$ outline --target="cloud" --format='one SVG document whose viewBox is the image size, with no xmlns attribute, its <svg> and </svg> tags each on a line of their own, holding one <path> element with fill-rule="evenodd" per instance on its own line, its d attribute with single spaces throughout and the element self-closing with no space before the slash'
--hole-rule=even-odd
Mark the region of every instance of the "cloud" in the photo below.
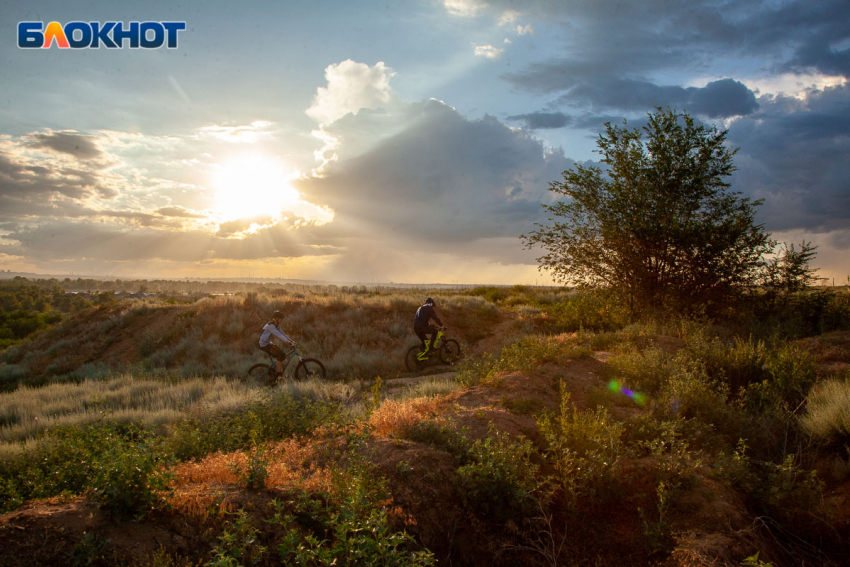
<svg viewBox="0 0 850 567">
<path fill-rule="evenodd" d="M 33 138 L 37 141 L 32 146 L 38 148 L 49 148 L 84 160 L 100 158 L 103 155 L 96 142 L 94 137 L 82 135 L 71 131 L 59 131 L 33 134 Z"/>
<path fill-rule="evenodd" d="M 729 131 L 729 143 L 741 147 L 735 159 L 739 170 L 733 178 L 735 186 L 753 197 L 766 199 L 761 216 L 769 230 L 785 230 L 802 229 L 812 232 L 827 232 L 846 228 L 850 222 L 850 193 L 847 189 L 847 181 L 850 177 L 850 135 L 850 88 L 843 85 L 809 92 L 803 99 L 787 96 L 761 97 L 759 111 L 733 122 Z"/>
<path fill-rule="evenodd" d="M 558 151 L 547 151 L 539 140 L 521 131 L 509 128 L 491 116 L 475 120 L 466 119 L 444 103 L 431 100 L 409 105 L 403 114 L 404 129 L 374 145 L 369 151 L 329 165 L 323 178 L 300 179 L 295 185 L 307 198 L 321 199 L 334 209 L 337 216 L 333 224 L 344 223 L 352 240 L 381 237 L 387 239 L 387 247 L 400 249 L 445 250 L 448 245 L 454 255 L 463 256 L 476 241 L 487 238 L 516 238 L 542 217 L 540 202 L 547 198 L 547 185 L 572 163 Z M 496 262 L 511 252 L 495 248 L 488 251 L 488 258 Z M 366 127 L 372 126 L 366 114 L 363 118 Z M 515 247 L 522 248 L 517 238 Z"/>
<path fill-rule="evenodd" d="M 524 121 L 526 129 L 544 129 L 561 128 L 572 123 L 572 118 L 561 112 L 537 112 L 519 115 L 509 116 L 508 120 Z"/>
<path fill-rule="evenodd" d="M 324 70 L 328 87 L 319 87 L 311 105 L 306 111 L 307 115 L 323 124 L 332 123 L 350 113 L 355 114 L 362 109 L 375 109 L 390 106 L 399 97 L 389 85 L 390 78 L 396 73 L 381 61 L 371 67 L 348 59 L 339 63 L 330 65 Z"/>
<path fill-rule="evenodd" d="M 462 17 L 473 17 L 480 11 L 484 4 L 476 0 L 442 0 L 445 8 L 450 15 Z"/>
<path fill-rule="evenodd" d="M 167 207 L 163 207 L 156 210 L 157 214 L 168 217 L 189 218 L 207 218 L 208 215 L 203 214 L 191 211 L 185 208 L 177 206 L 171 206 Z"/>
<path fill-rule="evenodd" d="M 496 48 L 491 45 L 475 45 L 473 42 L 475 56 L 482 56 L 491 59 L 497 59 L 501 56 L 504 51 L 504 48 Z"/>
<path fill-rule="evenodd" d="M 58 261 L 81 261 L 86 259 L 114 262 L 128 262 L 158 259 L 167 261 L 196 262 L 207 260 L 254 260 L 275 257 L 298 257 L 330 254 L 335 250 L 303 244 L 300 240 L 302 230 L 283 224 L 263 228 L 243 239 L 223 238 L 205 231 L 193 230 L 172 230 L 144 227 L 131 231 L 121 224 L 84 222 L 66 219 L 56 219 L 33 226 L 21 227 L 0 238 L 0 253 L 22 256 L 33 262 Z"/>
<path fill-rule="evenodd" d="M 208 126 L 200 128 L 200 136 L 207 136 L 231 143 L 246 143 L 251 144 L 266 140 L 270 140 L 274 138 L 273 133 L 267 130 L 273 124 L 268 121 L 263 121 L 257 120 L 248 125 L 234 126 L 222 126 L 220 125 Z"/>
</svg>

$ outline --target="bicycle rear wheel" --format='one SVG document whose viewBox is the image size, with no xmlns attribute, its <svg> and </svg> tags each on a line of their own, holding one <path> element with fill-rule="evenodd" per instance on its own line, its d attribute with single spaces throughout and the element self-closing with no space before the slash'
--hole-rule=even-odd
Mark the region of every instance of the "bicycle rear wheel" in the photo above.
<svg viewBox="0 0 850 567">
<path fill-rule="evenodd" d="M 294 376 L 296 380 L 305 380 L 311 378 L 320 378 L 322 379 L 326 377 L 326 372 L 323 363 L 316 359 L 306 358 L 301 360 L 301 361 L 296 368 Z"/>
<path fill-rule="evenodd" d="M 252 366 L 249 370 L 244 381 L 252 385 L 261 385 L 270 386 L 274 384 L 277 374 L 273 366 L 266 363 L 260 363 Z"/>
<path fill-rule="evenodd" d="M 421 351 L 419 346 L 413 346 L 407 352 L 405 358 L 405 366 L 409 372 L 415 372 L 422 369 L 427 364 L 427 360 L 419 360 L 418 356 Z"/>
<path fill-rule="evenodd" d="M 461 354 L 461 348 L 457 340 L 449 339 L 442 344 L 439 352 L 441 361 L 445 364 L 452 364 L 460 358 Z"/>
</svg>

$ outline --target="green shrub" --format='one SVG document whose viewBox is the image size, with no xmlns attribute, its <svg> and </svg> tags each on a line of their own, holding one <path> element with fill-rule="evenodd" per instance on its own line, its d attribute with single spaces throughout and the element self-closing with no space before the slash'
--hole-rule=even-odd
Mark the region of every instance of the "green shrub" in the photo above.
<svg viewBox="0 0 850 567">
<path fill-rule="evenodd" d="M 249 404 L 239 411 L 224 413 L 201 413 L 171 426 L 171 434 L 164 442 L 166 449 L 181 461 L 201 457 L 215 451 L 225 452 L 252 447 L 265 441 L 310 434 L 319 427 L 340 425 L 344 417 L 337 402 L 297 399 L 287 396 L 277 396 L 269 399 Z"/>
<path fill-rule="evenodd" d="M 757 411 L 762 411 L 768 409 L 779 409 L 789 412 L 796 411 L 817 379 L 817 364 L 813 357 L 806 351 L 796 345 L 785 345 L 767 355 L 766 366 L 768 377 L 760 382 L 751 384 L 747 390 L 746 395 L 748 406 Z"/>
<path fill-rule="evenodd" d="M 461 466 L 457 471 L 457 484 L 466 504 L 481 514 L 500 522 L 520 520 L 528 517 L 535 512 L 535 501 L 532 497 L 532 493 L 539 488 L 539 482 L 535 477 L 538 467 L 529 460 L 534 448 L 529 440 L 522 437 L 512 442 L 507 435 L 497 431 L 491 436 L 475 442 L 470 448 L 468 464 Z"/>
<path fill-rule="evenodd" d="M 169 476 L 162 470 L 166 459 L 156 448 L 151 434 L 134 426 L 123 426 L 113 423 L 99 422 L 94 424 L 56 428 L 39 438 L 34 450 L 23 454 L 2 464 L 1 476 L 5 478 L 2 506 L 4 510 L 12 509 L 25 499 L 51 496 L 62 493 L 80 494 L 87 491 L 91 498 L 109 512 L 119 517 L 143 515 L 159 502 L 161 491 L 166 489 Z"/>
<path fill-rule="evenodd" d="M 259 543 L 259 530 L 251 523 L 250 519 L 244 510 L 240 509 L 233 513 L 236 517 L 226 523 L 223 532 L 218 538 L 218 542 L 212 551 L 212 558 L 203 565 L 207 567 L 240 567 L 246 565 L 257 565 L 267 553 L 267 548 Z"/>
<path fill-rule="evenodd" d="M 538 426 L 547 443 L 547 454 L 558 474 L 558 480 L 571 502 L 584 495 L 593 494 L 612 476 L 623 454 L 621 438 L 624 431 L 623 425 L 614 421 L 605 408 L 599 407 L 591 411 L 580 411 L 569 403 L 569 394 L 562 386 L 560 407 L 558 411 L 541 416 L 538 420 Z"/>
<path fill-rule="evenodd" d="M 447 451 L 461 464 L 465 464 L 471 459 L 470 450 L 472 444 L 462 431 L 458 430 L 449 423 L 435 420 L 423 420 L 414 424 L 404 427 L 400 433 L 401 437 Z"/>
<path fill-rule="evenodd" d="M 273 501 L 276 511 L 269 523 L 281 526 L 286 531 L 277 544 L 277 553 L 282 564 L 323 566 L 342 565 L 362 565 L 416 567 L 435 565 L 433 554 L 429 550 L 415 551 L 415 540 L 404 531 L 394 531 L 390 528 L 385 509 L 378 507 L 379 501 L 386 496 L 381 482 L 354 455 L 354 466 L 336 472 L 335 481 L 337 489 L 334 495 L 320 494 L 311 497 L 301 492 L 285 502 Z"/>
<path fill-rule="evenodd" d="M 798 466 L 794 455 L 787 455 L 781 464 L 763 463 L 763 480 L 756 492 L 756 497 L 764 512 L 790 528 L 801 528 L 805 530 L 824 520 L 827 515 L 823 483 L 818 477 L 816 471 L 805 471 Z"/>
</svg>

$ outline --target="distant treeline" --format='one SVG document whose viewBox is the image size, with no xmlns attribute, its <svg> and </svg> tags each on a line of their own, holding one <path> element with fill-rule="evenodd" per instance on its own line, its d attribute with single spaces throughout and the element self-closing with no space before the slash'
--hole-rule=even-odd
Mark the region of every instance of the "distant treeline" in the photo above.
<svg viewBox="0 0 850 567">
<path fill-rule="evenodd" d="M 312 284 L 264 282 L 213 281 L 173 280 L 108 280 L 76 278 L 67 278 L 31 279 L 17 275 L 14 279 L 0 280 L 0 288 L 12 285 L 26 284 L 46 289 L 60 288 L 64 292 L 81 292 L 94 293 L 106 291 L 116 293 L 149 293 L 169 295 L 194 294 L 202 293 L 209 294 L 246 294 L 251 292 L 277 294 L 309 294 L 324 295 L 336 293 L 375 294 L 388 293 L 421 289 L 427 294 L 434 292 L 435 287 L 442 288 L 446 286 L 429 286 L 413 287 L 409 286 Z"/>
</svg>

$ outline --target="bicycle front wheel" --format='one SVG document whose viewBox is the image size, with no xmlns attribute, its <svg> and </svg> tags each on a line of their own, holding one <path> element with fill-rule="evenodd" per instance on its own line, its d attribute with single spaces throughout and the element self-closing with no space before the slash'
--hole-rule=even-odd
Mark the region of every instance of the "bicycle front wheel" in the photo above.
<svg viewBox="0 0 850 567">
<path fill-rule="evenodd" d="M 458 341 L 451 339 L 444 342 L 441 347 L 439 352 L 441 361 L 445 364 L 453 364 L 461 357 L 461 349 Z"/>
<path fill-rule="evenodd" d="M 252 385 L 272 385 L 276 376 L 276 371 L 272 366 L 266 363 L 260 363 L 252 366 L 249 370 L 246 376 L 246 382 Z"/>
<path fill-rule="evenodd" d="M 326 372 L 323 363 L 316 359 L 306 358 L 301 360 L 301 361 L 296 368 L 294 376 L 296 380 L 305 380 L 311 378 L 325 378 Z"/>
<path fill-rule="evenodd" d="M 427 360 L 419 360 L 418 356 L 421 351 L 419 346 L 413 346 L 407 352 L 405 358 L 405 366 L 409 372 L 415 372 L 423 368 L 427 362 Z"/>
</svg>

